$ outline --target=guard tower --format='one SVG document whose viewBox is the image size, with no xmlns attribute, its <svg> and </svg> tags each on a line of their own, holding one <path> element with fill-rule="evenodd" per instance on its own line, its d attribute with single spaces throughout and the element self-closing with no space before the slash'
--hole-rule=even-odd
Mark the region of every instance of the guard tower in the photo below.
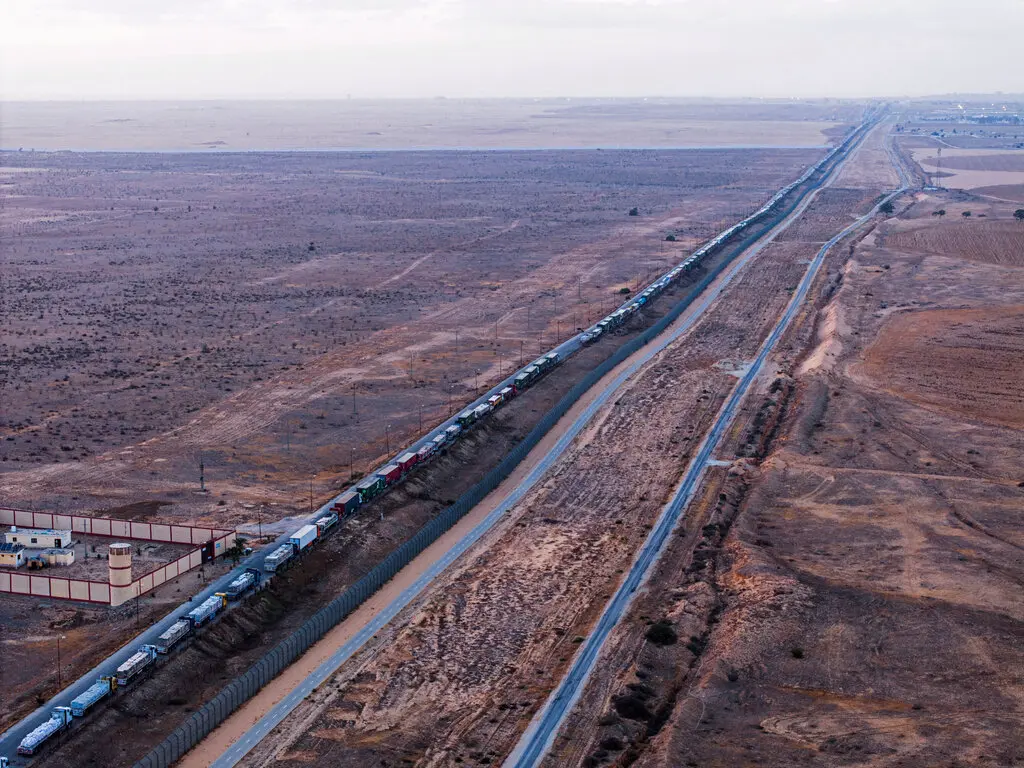
<svg viewBox="0 0 1024 768">
<path fill-rule="evenodd" d="M 110 606 L 116 606 L 121 605 L 136 596 L 133 588 L 132 571 L 132 562 L 131 545 L 127 543 L 114 543 L 109 545 L 108 576 L 110 587 Z"/>
</svg>

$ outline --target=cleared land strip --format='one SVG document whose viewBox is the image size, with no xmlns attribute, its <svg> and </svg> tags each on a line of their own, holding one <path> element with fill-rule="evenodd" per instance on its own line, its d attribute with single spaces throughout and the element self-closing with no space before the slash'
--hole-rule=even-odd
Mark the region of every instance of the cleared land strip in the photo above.
<svg viewBox="0 0 1024 768">
<path fill-rule="evenodd" d="M 540 764 L 549 749 L 561 725 L 578 699 L 599 657 L 604 644 L 629 607 L 635 592 L 642 586 L 681 515 L 695 494 L 717 446 L 731 424 L 741 402 L 760 373 L 769 354 L 790 323 L 806 296 L 822 262 L 830 249 L 873 217 L 880 206 L 904 192 L 906 180 L 901 171 L 902 187 L 888 195 L 866 214 L 834 236 L 820 249 L 809 266 L 786 310 L 760 349 L 753 363 L 738 382 L 697 451 L 675 493 L 664 509 L 626 577 L 608 604 L 592 633 L 586 640 L 568 672 L 546 702 L 504 764 L 508 768 L 528 768 Z"/>
<path fill-rule="evenodd" d="M 571 414 L 554 431 L 561 434 L 553 447 L 542 448 L 542 456 L 531 467 L 525 477 L 499 489 L 500 500 L 483 520 L 467 519 L 451 532 L 463 536 L 438 559 L 438 552 L 433 548 L 404 570 L 389 590 L 394 599 L 368 621 L 363 611 L 352 616 L 309 654 L 309 660 L 298 662 L 309 671 L 300 685 L 289 690 L 273 685 L 220 728 L 186 760 L 185 765 L 206 765 L 216 756 L 215 766 L 234 765 L 291 711 L 405 607 L 411 604 L 433 579 L 472 546 L 530 490 L 562 454 L 598 411 L 625 382 L 656 355 L 690 329 L 737 273 L 778 234 L 803 213 L 816 196 L 812 193 L 767 236 L 735 262 L 694 308 L 656 341 L 636 354 L 595 388 L 580 412 Z M 260 717 L 255 726 L 241 734 L 238 723 L 246 727 Z M 288 674 L 288 681 L 294 681 L 296 674 Z"/>
</svg>

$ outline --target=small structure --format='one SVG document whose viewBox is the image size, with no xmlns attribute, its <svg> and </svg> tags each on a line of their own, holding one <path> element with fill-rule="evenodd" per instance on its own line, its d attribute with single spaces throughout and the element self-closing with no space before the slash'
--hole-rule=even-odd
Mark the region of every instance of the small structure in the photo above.
<svg viewBox="0 0 1024 768">
<path fill-rule="evenodd" d="M 24 546 L 20 544 L 4 543 L 0 543 L 0 567 L 19 568 L 25 563 Z"/>
<path fill-rule="evenodd" d="M 72 530 L 40 529 L 32 528 L 19 530 L 17 527 L 13 527 L 3 535 L 6 544 L 20 544 L 29 548 L 44 549 L 69 547 L 72 543 Z"/>
<path fill-rule="evenodd" d="M 44 550 L 40 553 L 41 557 L 51 566 L 69 566 L 74 564 L 75 560 L 75 550 L 68 548 L 50 548 Z"/>
</svg>

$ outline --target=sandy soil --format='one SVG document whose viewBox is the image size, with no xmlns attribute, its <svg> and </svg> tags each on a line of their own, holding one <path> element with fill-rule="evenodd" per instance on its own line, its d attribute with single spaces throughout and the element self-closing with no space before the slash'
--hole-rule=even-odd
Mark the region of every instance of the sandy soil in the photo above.
<svg viewBox="0 0 1024 768">
<path fill-rule="evenodd" d="M 503 527 L 438 585 L 404 625 L 401 621 L 376 647 L 346 666 L 245 761 L 245 765 L 298 764 L 327 760 L 337 765 L 364 765 L 397 760 L 419 765 L 490 764 L 506 753 L 566 666 L 580 638 L 595 618 L 683 469 L 690 445 L 696 442 L 734 380 L 728 372 L 752 353 L 785 302 L 817 245 L 798 241 L 777 243 L 764 251 L 703 322 L 632 380 L 614 405 L 604 410 L 543 484 L 510 513 Z M 807 215 L 831 216 L 837 203 L 823 197 Z"/>
<path fill-rule="evenodd" d="M 899 250 L 884 231 L 906 223 L 889 221 L 854 248 L 833 251 L 808 310 L 783 343 L 800 351 L 779 358 L 782 374 L 733 435 L 730 450 L 739 459 L 715 478 L 678 540 L 607 655 L 606 670 L 590 689 L 549 765 L 724 766 L 746 765 L 915 766 L 1017 765 L 1024 759 L 1019 726 L 1024 711 L 1024 612 L 1019 596 L 1024 577 L 1024 476 L 1021 471 L 1019 316 L 1024 284 L 1004 253 L 984 262 Z M 955 201 L 925 196 L 903 214 L 913 227 L 945 228 L 930 212 Z M 663 617 L 675 640 L 652 642 L 651 621 Z"/>
<path fill-rule="evenodd" d="M 6 322 L 0 343 L 2 420 L 0 489 L 11 503 L 102 508 L 135 501 L 169 501 L 162 515 L 227 524 L 254 523 L 254 503 L 276 502 L 268 516 L 293 515 L 307 507 L 311 480 L 315 499 L 324 499 L 355 471 L 363 471 L 421 429 L 442 419 L 487 383 L 622 301 L 619 292 L 678 259 L 686 248 L 744 214 L 818 153 L 721 151 L 665 153 L 400 153 L 368 155 L 12 155 L 8 162 L 39 170 L 9 175 L 12 195 L 2 213 L 12 247 L 4 249 Z M 195 496 L 201 458 L 212 495 Z M 624 215 L 636 203 L 644 215 Z"/>
<path fill-rule="evenodd" d="M 734 145 L 821 146 L 839 124 L 857 122 L 862 106 L 854 103 L 752 100 L 731 102 L 670 99 L 511 99 L 358 100 L 291 102 L 226 101 L 186 102 L 4 103 L 3 149 L 143 151 L 465 148 L 526 148 L 730 146 Z"/>
</svg>

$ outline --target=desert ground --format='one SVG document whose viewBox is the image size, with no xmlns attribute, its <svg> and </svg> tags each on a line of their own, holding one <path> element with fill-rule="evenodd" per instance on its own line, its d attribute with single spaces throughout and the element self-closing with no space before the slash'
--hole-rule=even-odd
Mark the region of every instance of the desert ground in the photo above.
<svg viewBox="0 0 1024 768">
<path fill-rule="evenodd" d="M 733 435 L 726 458 L 687 523 L 606 655 L 604 672 L 593 681 L 546 765 L 665 766 L 1011 766 L 1024 762 L 1020 725 L 1024 711 L 1024 618 L 1022 614 L 1024 482 L 1020 464 L 1024 387 L 1020 366 L 1024 328 L 1024 227 L 1011 218 L 1015 206 L 957 192 L 906 195 L 896 213 L 851 246 L 834 251 L 807 311 L 779 348 L 776 372 Z M 958 213 L 968 209 L 986 218 L 967 222 Z"/>
<path fill-rule="evenodd" d="M 518 364 L 594 319 L 703 240 L 749 212 L 823 153 L 821 149 L 706 149 L 690 151 L 334 152 L 168 154 L 7 152 L 0 159 L 4 336 L 0 340 L 0 491 L 6 504 L 237 525 L 254 537 L 258 510 L 264 534 L 280 533 L 300 515 Z M 76 737 L 70 759 L 108 760 L 108 730 L 121 728 L 123 755 L 140 754 L 191 709 L 365 571 L 488 470 L 577 378 L 669 307 L 669 295 L 643 321 L 565 365 L 496 423 L 406 491 L 381 503 L 381 518 L 354 521 L 334 548 L 273 589 L 183 656 L 179 666 L 150 683 L 167 696 L 139 693 L 91 741 Z M 40 612 L 22 597 L 0 599 L 0 621 L 19 630 L 4 639 L 5 713 L 13 718 L 53 688 L 52 662 L 25 638 L 45 644 L 70 621 L 77 630 L 62 662 L 64 677 L 76 676 L 131 637 L 134 622 L 150 620 L 191 591 L 184 583 L 121 612 L 50 603 Z M 856 110 L 848 106 L 740 107 L 717 113 L 752 145 L 764 119 L 802 125 L 820 118 L 833 136 Z M 192 686 L 194 669 L 206 670 L 205 686 Z M 208 493 L 198 493 L 201 460 Z"/>
<path fill-rule="evenodd" d="M 519 503 L 499 528 L 439 581 L 428 597 L 378 637 L 375 645 L 343 667 L 244 761 L 244 765 L 303 765 L 327 760 L 336 765 L 485 765 L 500 762 L 559 677 L 624 571 L 682 471 L 690 453 L 735 380 L 734 372 L 755 353 L 820 244 L 874 202 L 876 187 L 836 186 L 823 190 L 802 219 L 756 258 L 705 319 L 628 384 L 612 406 L 607 406 L 552 471 L 548 479 Z M 187 764 L 199 766 L 216 755 L 200 746 Z M 875 139 L 865 151 L 873 154 L 886 152 Z"/>
</svg>

